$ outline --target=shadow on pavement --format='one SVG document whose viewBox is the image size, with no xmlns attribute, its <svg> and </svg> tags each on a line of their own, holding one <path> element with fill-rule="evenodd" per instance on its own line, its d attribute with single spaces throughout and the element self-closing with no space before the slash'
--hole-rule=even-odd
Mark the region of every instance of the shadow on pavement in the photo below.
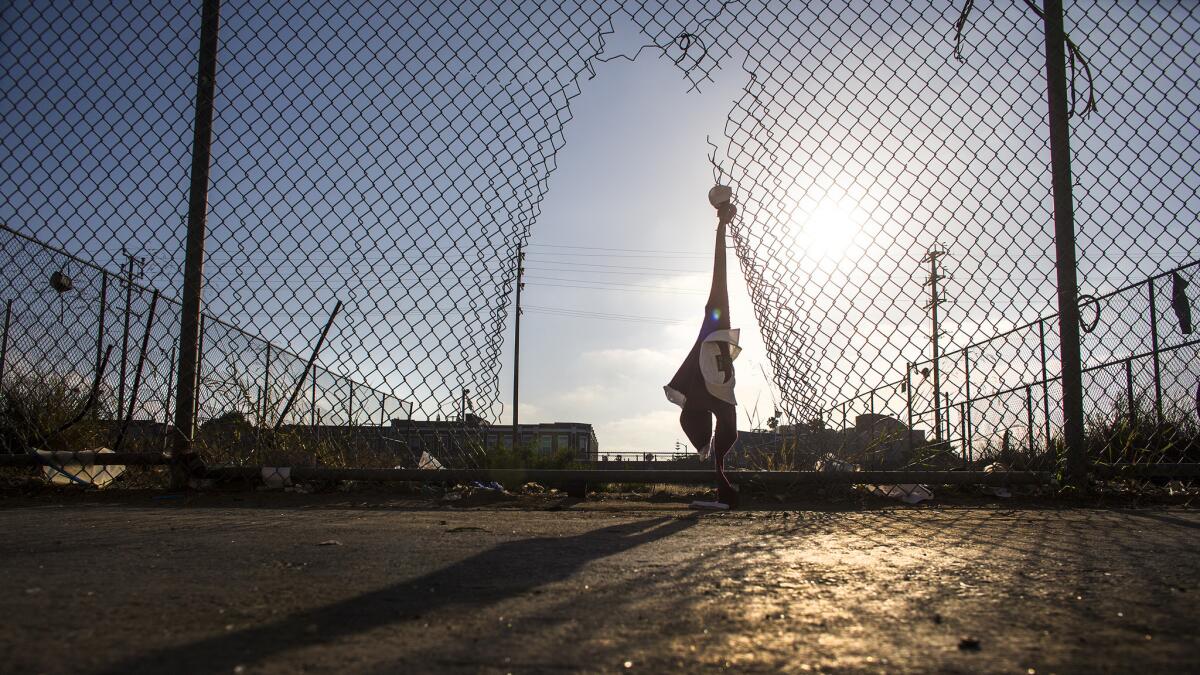
<svg viewBox="0 0 1200 675">
<path fill-rule="evenodd" d="M 106 670 L 113 672 L 232 672 L 237 665 L 249 666 L 268 657 L 312 644 L 314 629 L 325 642 L 378 628 L 451 605 L 476 610 L 570 577 L 586 564 L 675 534 L 696 525 L 696 518 L 669 518 L 663 517 L 611 526 L 568 537 L 536 537 L 501 544 L 432 573 L 322 607 L 300 612 L 276 622 L 155 651 L 117 664 Z M 531 561 L 536 561 L 536 570 L 531 569 Z"/>
</svg>

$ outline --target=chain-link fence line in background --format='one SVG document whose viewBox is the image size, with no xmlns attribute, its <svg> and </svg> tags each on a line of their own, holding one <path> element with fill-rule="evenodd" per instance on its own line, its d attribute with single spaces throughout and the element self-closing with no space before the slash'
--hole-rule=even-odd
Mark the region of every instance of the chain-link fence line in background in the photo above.
<svg viewBox="0 0 1200 675">
<path fill-rule="evenodd" d="M 909 364 L 902 378 L 834 403 L 819 414 L 823 429 L 819 451 L 830 451 L 840 460 L 878 469 L 982 469 L 995 464 L 1019 470 L 1052 471 L 1058 468 L 1062 420 L 1062 392 L 1054 330 L 1058 316 L 1050 315 L 981 341 L 941 354 L 939 402 L 933 404 L 932 362 L 927 359 Z M 1185 320 L 1188 314 L 1174 312 L 1168 291 L 1195 283 L 1200 266 L 1200 260 L 1098 297 L 1088 297 L 1083 304 L 1083 365 L 1088 459 L 1099 464 L 1200 463 L 1200 381 L 1194 364 L 1200 339 Z"/>
<path fill-rule="evenodd" d="M 119 452 L 163 452 L 170 449 L 179 306 L 175 299 L 159 295 L 123 272 L 104 269 L 0 226 L 0 270 L 11 287 L 24 291 L 5 301 L 0 350 L 4 426 L 1 453 L 103 449 Z M 256 463 L 269 465 L 386 466 L 413 462 L 404 434 L 394 428 L 411 417 L 412 403 L 316 364 L 305 378 L 307 358 L 205 313 L 197 442 L 203 458 L 215 465 Z M 267 433 L 278 426 L 281 433 Z"/>
<path fill-rule="evenodd" d="M 887 416 L 857 433 L 865 447 L 898 433 L 921 441 L 856 458 L 871 466 L 1007 465 L 1051 471 L 1061 462 L 1064 401 L 1047 106 L 1046 44 L 1041 10 L 1027 2 L 835 3 L 733 2 L 363 3 L 353 7 L 292 0 L 224 5 L 221 16 L 208 224 L 200 420 L 244 419 L 254 436 L 287 396 L 336 301 L 346 306 L 319 357 L 317 404 L 299 395 L 290 425 L 353 432 L 386 421 L 404 401 L 413 420 L 501 421 L 499 358 L 517 276 L 517 251 L 530 239 L 579 89 L 605 60 L 671 59 L 691 88 L 702 90 L 721 68 L 740 67 L 745 83 L 712 150 L 715 178 L 733 185 L 740 212 L 731 232 L 780 396 L 778 465 L 805 469 L 842 446 L 825 436 L 866 412 Z M 1093 461 L 1194 461 L 1195 419 L 1185 402 L 1198 377 L 1195 343 L 1169 329 L 1169 312 L 1190 294 L 1168 271 L 1187 283 L 1200 242 L 1200 150 L 1197 140 L 1200 17 L 1188 3 L 1071 3 L 1066 8 L 1071 145 L 1088 448 Z M 142 287 L 180 296 L 200 11 L 197 4 L 126 7 L 84 3 L 55 7 L 17 3 L 2 10 L 4 60 L 0 222 L 106 269 L 124 269 L 127 251 L 146 261 Z M 92 370 L 97 339 L 81 321 L 68 345 L 47 346 L 43 366 L 66 382 Z M 145 396 L 169 407 L 167 374 L 176 319 L 163 318 L 153 330 Z M 647 37 L 646 47 L 625 55 L 605 49 L 615 19 L 630 22 Z M 11 278 L 9 297 L 42 296 L 43 271 Z M 475 441 L 452 446 L 450 464 L 478 466 L 483 450 Z M 360 409 L 356 392 L 333 372 L 351 374 L 380 399 Z M 259 440 L 227 460 L 253 463 L 278 444 Z M 161 298 L 165 318 L 177 307 Z"/>
</svg>

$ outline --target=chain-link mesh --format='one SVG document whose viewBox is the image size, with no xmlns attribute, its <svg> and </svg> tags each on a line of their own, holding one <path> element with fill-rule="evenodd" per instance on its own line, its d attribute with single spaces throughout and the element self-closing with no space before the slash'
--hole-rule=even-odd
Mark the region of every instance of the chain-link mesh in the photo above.
<svg viewBox="0 0 1200 675">
<path fill-rule="evenodd" d="M 746 82 L 713 149 L 714 174 L 734 187 L 740 214 L 731 232 L 772 367 L 793 467 L 808 468 L 824 452 L 873 467 L 1056 466 L 1062 414 L 1043 29 L 1039 9 L 1025 2 L 900 3 L 658 2 L 337 4 L 281 1 L 226 4 L 222 11 L 209 211 L 198 440 L 215 435 L 213 462 L 390 464 L 414 461 L 398 419 L 499 422 L 499 358 L 517 272 L 517 250 L 531 235 L 579 88 L 603 61 L 657 57 L 672 60 L 695 90 L 739 64 Z M 165 420 L 182 269 L 199 5 L 15 4 L 3 9 L 0 222 L 108 270 L 109 333 L 140 337 L 152 288 L 163 289 L 135 420 Z M 1091 458 L 1098 461 L 1196 460 L 1197 349 L 1176 308 L 1194 296 L 1198 172 L 1197 93 L 1200 18 L 1191 4 L 1068 5 L 1074 193 L 1085 332 L 1082 347 Z M 12 377 L 56 377 L 73 388 L 96 368 L 99 275 L 81 262 L 75 291 L 46 290 L 48 269 L 68 264 L 5 234 L 6 292 L 14 304 L 13 342 Z M 125 378 L 108 366 L 98 418 L 119 421 L 135 346 L 114 348 L 125 364 Z M 648 40 L 629 54 L 605 49 L 614 18 L 630 20 Z M 304 364 L 336 302 L 344 303 L 311 375 L 304 378 Z M 120 280 L 131 260 L 139 277 L 125 330 Z M 463 466 L 478 463 L 477 445 L 450 443 L 445 461 Z M 295 392 L 280 434 L 268 433 Z"/>
<path fill-rule="evenodd" d="M 734 104 L 715 164 L 742 200 L 742 218 L 733 232 L 788 418 L 805 428 L 837 426 L 838 437 L 801 432 L 868 464 L 941 467 L 992 463 L 1038 469 L 1054 469 L 1062 421 L 1047 117 L 1044 41 L 1040 12 L 1026 3 L 842 3 L 781 5 L 732 2 L 719 30 L 740 37 L 749 83 Z M 1080 281 L 1084 294 L 1101 295 L 1194 260 L 1198 239 L 1196 90 L 1199 17 L 1183 5 L 1113 6 L 1078 3 L 1066 12 L 1071 64 L 1072 136 Z M 1100 404 L 1105 363 L 1132 359 L 1142 371 L 1151 334 L 1144 304 L 1138 319 L 1107 306 L 1100 314 L 1107 342 L 1085 333 L 1083 352 L 1093 459 L 1110 450 L 1122 409 Z M 1172 371 L 1162 367 L 1154 381 L 1180 417 L 1153 433 L 1180 458 L 1195 458 L 1196 346 L 1180 337 Z M 908 450 L 904 427 L 861 415 L 874 412 L 923 431 Z M 1134 397 L 1147 395 L 1144 378 Z"/>
</svg>

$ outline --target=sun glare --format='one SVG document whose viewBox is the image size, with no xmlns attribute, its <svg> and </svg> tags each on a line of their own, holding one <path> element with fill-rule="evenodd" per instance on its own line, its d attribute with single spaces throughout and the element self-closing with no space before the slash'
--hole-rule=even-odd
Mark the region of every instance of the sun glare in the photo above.
<svg viewBox="0 0 1200 675">
<path fill-rule="evenodd" d="M 809 208 L 799 207 L 794 214 L 793 221 L 796 226 L 795 235 L 797 246 L 808 256 L 815 259 L 841 259 L 854 242 L 864 223 L 865 217 L 857 206 L 847 201 L 826 200 L 820 202 Z"/>
</svg>

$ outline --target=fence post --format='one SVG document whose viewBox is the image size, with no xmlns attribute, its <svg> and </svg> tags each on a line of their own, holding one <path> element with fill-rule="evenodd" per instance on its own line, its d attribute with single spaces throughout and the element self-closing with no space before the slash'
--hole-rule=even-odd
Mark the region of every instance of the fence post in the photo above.
<svg viewBox="0 0 1200 675">
<path fill-rule="evenodd" d="M 1126 391 L 1128 410 L 1129 415 L 1131 419 L 1135 416 L 1135 403 L 1133 385 L 1132 363 L 1133 359 L 1131 358 L 1125 361 L 1126 385 Z"/>
<path fill-rule="evenodd" d="M 1046 351 L 1045 332 L 1044 320 L 1039 319 L 1038 325 L 1039 329 L 1040 354 L 1043 403 L 1045 443 L 1048 449 L 1051 444 L 1051 436 L 1052 434 L 1050 416 L 1050 405 L 1048 395 L 1048 377 Z"/>
<path fill-rule="evenodd" d="M 267 410 L 269 406 L 268 402 L 270 397 L 269 391 L 270 381 L 271 351 L 271 343 L 267 342 L 265 350 L 265 359 L 264 380 L 261 399 L 260 426 L 266 426 L 267 422 Z"/>
<path fill-rule="evenodd" d="M 964 361 L 965 383 L 965 392 L 966 398 L 963 406 L 964 444 L 969 456 L 973 456 L 973 450 L 971 450 L 971 445 L 973 438 L 973 434 L 971 412 L 972 407 L 971 392 L 971 372 L 969 354 L 969 347 L 963 349 Z"/>
<path fill-rule="evenodd" d="M 1069 128 L 1064 21 L 1062 0 L 1044 0 L 1044 23 L 1050 151 L 1052 178 L 1055 252 L 1057 279 L 1063 398 L 1063 423 L 1067 478 L 1077 488 L 1086 489 L 1088 466 L 1084 441 L 1083 402 L 1075 229 L 1074 225 Z"/>
<path fill-rule="evenodd" d="M 907 452 L 911 456 L 913 449 L 913 424 L 912 401 L 912 388 L 911 375 L 913 364 L 907 362 L 905 372 L 905 383 L 908 435 Z"/>
<path fill-rule="evenodd" d="M 120 452 L 128 427 L 131 423 L 136 410 L 137 401 L 141 384 L 142 375 L 149 346 L 150 338 L 158 302 L 159 293 L 156 289 L 153 293 L 147 316 L 146 327 L 142 341 L 133 384 L 130 393 L 128 405 L 128 413 L 126 414 L 113 448 L 114 452 Z"/>
<path fill-rule="evenodd" d="M 200 318 L 200 326 L 197 347 L 196 376 L 197 376 L 196 393 L 192 413 L 193 420 L 198 420 L 200 401 L 200 391 L 203 382 L 202 377 L 202 370 L 204 361 L 207 318 L 203 313 Z M 179 403 L 177 399 L 176 403 L 177 407 Z"/>
<path fill-rule="evenodd" d="M 96 363 L 100 362 L 104 349 L 104 343 L 106 323 L 108 276 L 106 271 L 101 271 L 100 306 L 98 310 L 98 334 L 96 346 Z"/>
<path fill-rule="evenodd" d="M 1034 432 L 1033 413 L 1032 390 L 1032 386 L 1026 386 L 1026 400 L 1027 422 L 1027 445 L 1030 456 L 1034 454 Z"/>
<path fill-rule="evenodd" d="M 348 379 L 348 392 L 347 423 L 348 426 L 353 424 L 353 413 L 354 391 L 354 382 L 352 379 Z"/>
<path fill-rule="evenodd" d="M 124 411 L 128 358 L 128 347 L 130 328 L 133 285 L 133 271 L 134 257 L 129 257 L 127 276 L 125 280 L 126 289 L 121 344 L 121 351 L 118 384 L 118 402 L 117 409 L 119 414 Z"/>
<path fill-rule="evenodd" d="M 172 386 L 174 382 L 176 353 L 176 346 L 172 344 L 169 360 L 169 366 L 167 372 L 167 379 L 164 404 L 163 432 L 164 450 L 165 452 L 168 439 L 168 429 L 170 425 L 170 414 Z"/>
<path fill-rule="evenodd" d="M 275 425 L 275 431 L 279 431 L 299 394 L 305 380 L 313 369 L 315 361 L 321 349 L 330 329 L 342 306 L 340 299 L 326 323 L 312 352 L 306 363 L 305 368 L 302 374 L 285 405 Z M 312 414 L 314 427 L 316 418 L 316 376 L 314 372 L 312 393 L 313 401 L 313 409 Z"/>
<path fill-rule="evenodd" d="M 969 433 L 969 428 L 967 425 L 967 417 L 968 403 L 964 402 L 960 405 L 960 426 L 962 430 L 963 448 L 962 454 L 965 462 L 967 461 L 969 442 L 968 443 Z"/>
<path fill-rule="evenodd" d="M 1157 320 L 1156 297 L 1153 278 L 1147 280 L 1149 292 L 1152 358 L 1156 421 L 1160 426 L 1163 422 L 1162 397 L 1160 364 L 1159 351 L 1160 347 L 1157 326 Z"/>
<path fill-rule="evenodd" d="M 951 425 L 950 414 L 951 408 L 950 397 L 948 393 L 943 394 L 944 399 L 945 437 L 946 442 L 949 443 L 951 438 Z"/>
<path fill-rule="evenodd" d="M 3 325 L 3 332 L 0 338 L 0 387 L 2 387 L 5 368 L 8 343 L 8 337 L 11 317 L 12 303 L 12 299 L 6 301 L 5 306 L 5 313 Z"/>
<path fill-rule="evenodd" d="M 176 405 L 176 431 L 172 467 L 172 488 L 185 488 L 193 469 L 203 469 L 192 446 L 195 431 L 199 381 L 199 347 L 201 320 L 204 253 L 216 70 L 220 13 L 220 0 L 204 0 L 201 15 L 193 146 L 180 322 L 179 353 Z"/>
</svg>

